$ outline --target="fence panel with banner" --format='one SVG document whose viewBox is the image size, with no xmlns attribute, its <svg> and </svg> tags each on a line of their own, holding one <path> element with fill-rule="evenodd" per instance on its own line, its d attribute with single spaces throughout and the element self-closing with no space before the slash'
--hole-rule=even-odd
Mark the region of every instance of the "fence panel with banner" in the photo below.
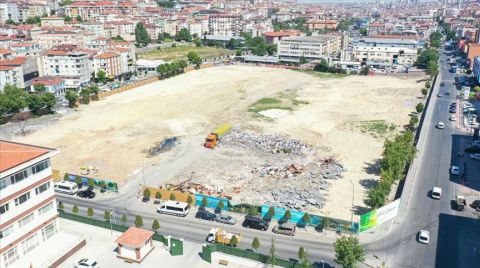
<svg viewBox="0 0 480 268">
<path fill-rule="evenodd" d="M 394 218 L 398 213 L 400 202 L 401 199 L 397 199 L 391 203 L 377 209 L 375 209 L 360 216 L 360 232 L 362 232 L 375 227 L 389 220 Z"/>
</svg>

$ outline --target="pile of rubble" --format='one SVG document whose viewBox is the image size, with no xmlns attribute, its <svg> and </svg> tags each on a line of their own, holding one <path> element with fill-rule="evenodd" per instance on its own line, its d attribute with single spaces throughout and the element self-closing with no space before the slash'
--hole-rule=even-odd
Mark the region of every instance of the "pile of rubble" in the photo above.
<svg viewBox="0 0 480 268">
<path fill-rule="evenodd" d="M 222 138 L 222 142 L 218 145 L 236 145 L 246 147 L 262 152 L 266 152 L 274 154 L 285 153 L 283 154 L 303 155 L 315 151 L 312 147 L 297 140 L 287 138 L 280 135 L 273 134 L 265 135 L 258 135 L 253 132 L 244 130 L 238 128 L 234 128 Z"/>
<path fill-rule="evenodd" d="M 177 137 L 171 137 L 166 139 L 161 142 L 156 144 L 157 145 L 146 150 L 144 151 L 150 156 L 155 156 L 168 151 L 170 150 L 179 142 Z"/>
</svg>

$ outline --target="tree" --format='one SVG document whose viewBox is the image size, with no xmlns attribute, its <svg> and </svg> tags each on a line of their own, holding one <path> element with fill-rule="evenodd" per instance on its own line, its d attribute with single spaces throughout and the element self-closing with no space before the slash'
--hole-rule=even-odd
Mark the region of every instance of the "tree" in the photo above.
<svg viewBox="0 0 480 268">
<path fill-rule="evenodd" d="M 160 225 L 157 219 L 154 219 L 153 223 L 152 224 L 152 229 L 154 232 L 158 232 L 157 231 L 160 227 Z"/>
<path fill-rule="evenodd" d="M 125 226 L 125 225 L 127 221 L 128 220 L 126 215 L 124 214 L 123 213 L 121 220 L 124 226 Z"/>
<path fill-rule="evenodd" d="M 283 217 L 285 220 L 285 221 L 289 221 L 291 218 L 291 214 L 290 210 L 287 209 L 284 214 Z"/>
<path fill-rule="evenodd" d="M 45 106 L 40 95 L 36 94 L 29 94 L 27 98 L 28 107 L 33 113 L 38 114 L 38 110 Z"/>
<path fill-rule="evenodd" d="M 310 268 L 311 266 L 311 264 L 309 260 L 308 252 L 302 247 L 299 248 L 298 256 L 301 262 L 305 268 Z"/>
<path fill-rule="evenodd" d="M 251 215 L 257 215 L 258 213 L 258 208 L 256 206 L 252 205 L 249 207 L 249 210 L 248 214 Z"/>
<path fill-rule="evenodd" d="M 53 107 L 55 106 L 56 102 L 56 98 L 54 94 L 49 92 L 46 93 L 40 95 L 41 99 L 45 107 L 51 112 Z"/>
<path fill-rule="evenodd" d="M 75 179 L 75 183 L 80 187 L 83 183 L 83 181 L 81 177 L 80 176 L 76 176 Z"/>
<path fill-rule="evenodd" d="M 429 61 L 427 65 L 427 73 L 432 76 L 436 76 L 437 75 L 439 71 L 438 70 L 438 63 L 439 62 L 431 60 L 433 61 Z"/>
<path fill-rule="evenodd" d="M 304 213 L 303 217 L 302 215 L 302 221 L 306 224 L 304 225 L 308 225 L 311 221 L 311 218 L 309 214 L 308 213 Z"/>
<path fill-rule="evenodd" d="M 359 29 L 359 33 L 363 36 L 366 36 L 368 31 L 367 30 L 367 29 L 363 27 Z"/>
<path fill-rule="evenodd" d="M 136 44 L 139 46 L 145 46 L 151 42 L 150 36 L 149 36 L 147 31 L 142 23 L 137 23 L 135 29 L 135 36 Z"/>
<path fill-rule="evenodd" d="M 169 199 L 173 201 L 176 200 L 176 197 L 174 193 L 171 193 L 169 197 Z"/>
<path fill-rule="evenodd" d="M 44 84 L 37 84 L 33 86 L 35 87 L 34 88 L 35 92 L 39 92 L 42 93 L 46 91 L 46 88 Z"/>
<path fill-rule="evenodd" d="M 267 215 L 269 219 L 271 219 L 275 216 L 275 212 L 274 207 L 269 207 L 268 212 L 267 210 Z"/>
<path fill-rule="evenodd" d="M 298 254 L 299 259 L 302 260 L 304 259 L 305 255 L 305 251 L 302 245 L 299 249 Z"/>
<path fill-rule="evenodd" d="M 236 56 L 238 57 L 242 56 L 242 51 L 240 50 L 236 50 L 235 55 Z"/>
<path fill-rule="evenodd" d="M 428 93 L 428 89 L 427 88 L 423 88 L 421 91 L 422 94 L 426 97 Z"/>
<path fill-rule="evenodd" d="M 308 61 L 305 57 L 301 56 L 299 60 L 299 64 L 304 64 L 308 63 Z"/>
<path fill-rule="evenodd" d="M 81 98 L 81 102 L 84 104 L 88 104 L 90 101 L 90 93 L 89 88 L 83 88 L 81 89 L 79 94 Z"/>
<path fill-rule="evenodd" d="M 68 90 L 65 95 L 65 97 L 69 103 L 69 107 L 72 108 L 74 108 L 78 99 L 78 95 L 73 91 L 72 90 Z"/>
<path fill-rule="evenodd" d="M 98 86 L 96 85 L 91 85 L 88 89 L 91 95 L 92 94 L 93 94 L 96 100 L 97 98 L 98 100 L 98 94 L 100 90 Z"/>
<path fill-rule="evenodd" d="M 105 84 L 107 80 L 107 75 L 105 71 L 103 70 L 99 70 L 96 76 L 98 81 L 99 82 L 103 84 Z"/>
<path fill-rule="evenodd" d="M 222 201 L 220 201 L 217 206 L 217 207 L 221 212 L 224 208 L 224 202 Z"/>
<path fill-rule="evenodd" d="M 161 192 L 156 192 L 155 197 L 157 199 L 161 199 L 162 197 L 162 196 Z"/>
<path fill-rule="evenodd" d="M 40 24 L 41 22 L 40 18 L 39 16 L 36 16 L 32 17 L 28 17 L 25 22 L 25 24 Z"/>
<path fill-rule="evenodd" d="M 78 214 L 79 210 L 77 206 L 78 205 L 74 205 L 72 208 L 72 213 L 74 214 Z"/>
<path fill-rule="evenodd" d="M 277 265 L 275 242 L 274 238 L 272 236 L 271 241 L 271 243 L 269 251 L 268 264 L 272 265 L 271 266 L 271 267 L 275 267 L 276 263 Z"/>
<path fill-rule="evenodd" d="M 60 201 L 58 205 L 58 209 L 62 211 L 64 210 L 64 206 L 63 202 Z"/>
<path fill-rule="evenodd" d="M 79 22 L 83 22 L 83 18 L 79 15 L 77 15 L 75 19 L 75 20 Z"/>
<path fill-rule="evenodd" d="M 182 28 L 175 36 L 175 40 L 178 41 L 185 41 L 190 42 L 192 41 L 192 37 L 188 29 L 186 28 Z"/>
<path fill-rule="evenodd" d="M 345 237 L 338 238 L 334 244 L 335 252 L 335 262 L 341 265 L 346 268 L 354 268 L 357 262 L 361 262 L 365 260 L 365 255 L 363 247 L 361 246 L 357 237 L 352 236 L 348 237 L 344 236 Z"/>
<path fill-rule="evenodd" d="M 236 237 L 234 234 L 230 240 L 230 245 L 234 247 L 235 247 L 237 246 L 239 242 L 237 237 Z"/>
<path fill-rule="evenodd" d="M 190 51 L 187 56 L 189 62 L 190 62 L 196 66 L 197 67 L 199 67 L 202 62 L 202 58 L 195 52 L 194 51 Z"/>
<path fill-rule="evenodd" d="M 87 216 L 91 218 L 92 216 L 93 218 L 94 212 L 93 208 L 88 208 L 87 211 Z"/>
<path fill-rule="evenodd" d="M 359 74 L 362 75 L 366 76 L 368 75 L 370 70 L 368 66 L 364 66 L 361 70 Z"/>
<path fill-rule="evenodd" d="M 412 115 L 409 122 L 409 125 L 413 127 L 417 125 L 415 124 L 417 124 L 419 120 L 417 116 L 416 115 Z"/>
<path fill-rule="evenodd" d="M 58 5 L 63 6 L 72 4 L 73 1 L 71 0 L 64 0 Z"/>
<path fill-rule="evenodd" d="M 142 227 L 143 225 L 143 220 L 141 216 L 137 215 L 135 219 L 134 223 L 136 227 Z"/>
<path fill-rule="evenodd" d="M 28 103 L 27 98 L 28 98 L 28 94 L 23 90 L 13 85 L 6 84 L 3 90 L 3 95 L 5 99 L 3 101 L 5 106 L 7 110 L 7 112 L 17 113 L 27 107 Z"/>
<path fill-rule="evenodd" d="M 145 197 L 151 198 L 150 197 L 151 193 L 149 189 L 148 188 L 144 190 L 143 195 Z"/>
<path fill-rule="evenodd" d="M 157 1 L 157 5 L 160 7 L 172 9 L 170 8 L 174 8 L 175 4 L 175 2 L 171 0 L 167 0 L 169 1 Z"/>
<path fill-rule="evenodd" d="M 424 108 L 424 104 L 423 103 L 419 103 L 416 105 L 416 109 L 417 113 L 419 113 L 423 112 Z"/>
<path fill-rule="evenodd" d="M 259 248 L 260 248 L 261 245 L 257 237 L 254 237 L 252 242 L 251 246 L 255 251 Z"/>
<path fill-rule="evenodd" d="M 92 178 L 88 178 L 87 183 L 87 184 L 89 187 L 93 187 L 95 184 L 94 180 Z"/>
<path fill-rule="evenodd" d="M 112 212 L 107 210 L 105 211 L 104 212 L 104 217 L 105 221 L 110 221 L 110 220 L 112 216 Z"/>
<path fill-rule="evenodd" d="M 65 22 L 69 22 L 73 20 L 72 19 L 70 16 L 64 16 L 64 20 Z"/>
<path fill-rule="evenodd" d="M 327 217 L 325 217 L 322 222 L 322 229 L 325 230 L 330 227 L 330 219 Z"/>
<path fill-rule="evenodd" d="M 203 197 L 201 204 L 202 207 L 206 207 L 208 205 L 208 201 L 207 201 L 206 197 Z"/>
<path fill-rule="evenodd" d="M 193 202 L 193 198 L 189 195 L 187 198 L 186 202 L 189 204 L 192 204 Z"/>
<path fill-rule="evenodd" d="M 439 55 L 436 49 L 425 49 L 421 51 L 417 58 L 416 64 L 420 67 L 423 68 L 427 68 L 427 64 L 431 61 L 437 62 L 439 59 Z"/>
</svg>

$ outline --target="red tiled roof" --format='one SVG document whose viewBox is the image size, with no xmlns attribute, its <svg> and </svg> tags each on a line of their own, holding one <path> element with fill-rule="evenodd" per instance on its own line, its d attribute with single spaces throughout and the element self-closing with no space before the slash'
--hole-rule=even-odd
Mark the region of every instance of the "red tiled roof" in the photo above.
<svg viewBox="0 0 480 268">
<path fill-rule="evenodd" d="M 15 68 L 12 66 L 0 66 L 0 71 L 7 71 L 12 70 Z"/>
<path fill-rule="evenodd" d="M 36 146 L 19 143 L 10 142 L 8 141 L 0 140 L 0 172 L 3 172 L 14 167 L 47 153 L 52 149 Z"/>
<path fill-rule="evenodd" d="M 10 59 L 0 60 L 0 65 L 5 66 L 19 66 L 23 64 L 26 60 L 26 57 L 16 57 L 12 59 Z"/>
<path fill-rule="evenodd" d="M 293 31 L 288 31 L 270 32 L 265 32 L 265 34 L 263 35 L 270 37 L 279 37 L 286 36 L 299 35 L 300 33 L 300 31 L 291 30 Z"/>
<path fill-rule="evenodd" d="M 32 80 L 32 85 L 39 85 L 41 84 L 47 86 L 52 86 L 57 85 L 63 82 L 64 82 L 64 80 L 58 77 L 50 76 L 42 76 L 44 77 L 39 77 Z"/>
<path fill-rule="evenodd" d="M 106 53 L 99 54 L 94 57 L 96 59 L 106 59 L 120 56 L 116 53 L 112 52 L 104 52 Z"/>
<path fill-rule="evenodd" d="M 13 52 L 7 49 L 1 48 L 0 49 L 0 53 L 1 55 L 10 54 Z"/>
<path fill-rule="evenodd" d="M 154 232 L 147 230 L 139 228 L 134 227 L 132 226 L 119 237 L 116 241 L 118 244 L 125 245 L 136 248 L 141 247 L 147 240 L 153 236 Z"/>
</svg>

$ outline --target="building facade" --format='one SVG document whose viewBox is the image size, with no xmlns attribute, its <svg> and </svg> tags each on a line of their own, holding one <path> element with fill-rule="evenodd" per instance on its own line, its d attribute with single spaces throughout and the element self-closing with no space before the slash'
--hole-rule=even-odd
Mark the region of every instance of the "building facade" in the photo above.
<svg viewBox="0 0 480 268">
<path fill-rule="evenodd" d="M 120 55 L 114 52 L 105 52 L 97 55 L 93 57 L 93 63 L 94 69 L 96 73 L 102 70 L 106 72 L 108 78 L 113 79 L 118 76 L 122 74 L 122 60 Z"/>
<path fill-rule="evenodd" d="M 298 62 L 302 57 L 308 60 L 315 60 L 326 59 L 339 54 L 343 47 L 343 35 L 332 34 L 333 35 L 304 36 L 306 37 L 290 37 L 284 38 L 278 42 L 277 49 L 280 60 L 283 61 Z"/>
<path fill-rule="evenodd" d="M 4 141 L 0 141 L 0 242 L 0 267 L 15 267 L 21 259 L 32 259 L 35 257 L 28 254 L 58 233 L 57 211 L 53 187 L 52 172 L 50 165 L 50 158 L 59 152 L 54 149 L 23 144 Z"/>
<path fill-rule="evenodd" d="M 240 36 L 241 32 L 240 16 L 234 15 L 211 15 L 208 20 L 209 26 L 209 34 L 216 36 Z"/>
</svg>

